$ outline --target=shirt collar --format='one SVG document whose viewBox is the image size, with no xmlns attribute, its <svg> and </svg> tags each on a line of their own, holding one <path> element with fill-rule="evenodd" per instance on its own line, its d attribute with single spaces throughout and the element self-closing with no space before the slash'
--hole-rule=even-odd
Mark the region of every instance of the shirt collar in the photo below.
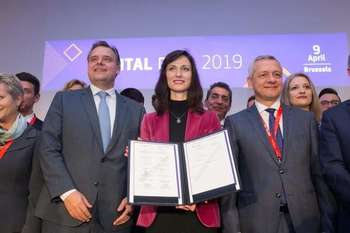
<svg viewBox="0 0 350 233">
<path fill-rule="evenodd" d="M 34 112 L 26 116 L 23 116 L 24 118 L 28 123 L 32 121 L 32 119 L 35 115 Z"/>
<path fill-rule="evenodd" d="M 260 114 L 266 110 L 266 109 L 271 108 L 275 109 L 275 110 L 279 109 L 280 105 L 281 105 L 280 102 L 280 98 L 278 98 L 271 106 L 267 106 L 263 104 L 256 100 L 255 99 L 255 104 L 257 109 Z"/>
<path fill-rule="evenodd" d="M 97 95 L 98 92 L 103 91 L 107 92 L 110 96 L 116 95 L 115 94 L 115 89 L 113 88 L 107 90 L 103 90 L 99 88 L 92 84 L 90 84 L 90 88 L 92 92 L 93 96 Z"/>
</svg>

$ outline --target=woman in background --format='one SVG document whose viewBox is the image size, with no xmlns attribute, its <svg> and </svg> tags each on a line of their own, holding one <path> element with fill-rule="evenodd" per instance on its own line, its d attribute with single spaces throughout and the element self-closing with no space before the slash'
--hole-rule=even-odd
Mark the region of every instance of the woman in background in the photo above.
<svg viewBox="0 0 350 233">
<path fill-rule="evenodd" d="M 29 183 L 32 167 L 32 161 L 34 153 L 34 149 L 38 133 L 37 129 L 28 126 L 25 119 L 18 111 L 23 98 L 23 90 L 20 81 L 13 75 L 0 75 L 0 232 L 8 233 L 21 232 L 26 218 L 28 204 L 29 205 L 33 204 L 28 200 L 29 192 Z"/>
<path fill-rule="evenodd" d="M 74 80 L 71 80 L 65 84 L 63 89 L 64 91 L 71 90 L 77 90 L 85 88 L 87 86 L 86 83 L 82 81 L 77 79 L 72 79 Z"/>
<path fill-rule="evenodd" d="M 320 124 L 321 116 L 321 108 L 318 96 L 316 93 L 315 87 L 310 78 L 306 74 L 302 73 L 297 73 L 290 75 L 284 83 L 282 94 L 282 102 L 288 105 L 294 106 L 300 108 L 304 110 L 313 112 L 318 125 Z M 328 201 L 327 211 L 320 211 L 327 215 L 320 217 L 323 219 L 322 224 L 322 228 L 326 232 L 336 232 L 335 228 L 337 205 L 331 191 L 327 192 L 330 196 L 325 197 Z"/>
<path fill-rule="evenodd" d="M 304 110 L 313 112 L 318 123 L 320 122 L 321 114 L 319 99 L 317 95 L 315 87 L 310 78 L 306 74 L 302 73 L 296 73 L 291 75 L 285 80 L 282 93 L 282 103 L 299 108 Z"/>
<path fill-rule="evenodd" d="M 142 140 L 146 141 L 161 142 L 174 142 L 178 143 L 186 141 L 215 132 L 221 128 L 218 118 L 214 112 L 204 111 L 202 103 L 203 92 L 198 75 L 194 59 L 187 51 L 181 50 L 177 50 L 168 54 L 165 58 L 161 66 L 160 75 L 155 88 L 155 98 L 158 102 L 154 105 L 156 112 L 145 115 L 142 123 L 140 136 Z M 145 232 L 150 233 L 196 233 L 217 232 L 220 225 L 220 217 L 218 204 L 216 200 L 190 205 L 183 205 L 175 207 L 147 206 L 142 206 L 140 212 L 136 225 L 146 227 Z"/>
</svg>

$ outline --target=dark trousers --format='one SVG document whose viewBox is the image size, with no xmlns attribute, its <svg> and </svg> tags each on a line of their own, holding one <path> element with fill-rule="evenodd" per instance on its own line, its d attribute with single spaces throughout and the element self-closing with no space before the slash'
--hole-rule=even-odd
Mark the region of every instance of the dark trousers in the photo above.
<svg viewBox="0 0 350 233">
<path fill-rule="evenodd" d="M 110 233 L 103 230 L 99 223 L 95 223 L 97 222 L 92 221 L 88 223 L 84 223 L 81 225 L 74 227 L 60 225 L 52 222 L 47 221 L 43 221 L 42 228 L 42 233 Z M 124 230 L 121 230 L 115 232 L 117 233 L 130 233 L 130 229 L 128 228 Z"/>
</svg>

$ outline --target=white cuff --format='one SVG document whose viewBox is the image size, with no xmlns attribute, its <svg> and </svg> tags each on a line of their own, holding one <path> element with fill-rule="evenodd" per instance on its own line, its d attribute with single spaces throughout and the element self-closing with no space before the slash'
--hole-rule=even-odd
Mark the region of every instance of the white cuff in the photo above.
<svg viewBox="0 0 350 233">
<path fill-rule="evenodd" d="M 66 192 L 61 195 L 60 196 L 60 197 L 62 200 L 63 201 L 72 193 L 78 190 L 74 189 L 71 189 L 73 190 L 70 190 Z"/>
</svg>

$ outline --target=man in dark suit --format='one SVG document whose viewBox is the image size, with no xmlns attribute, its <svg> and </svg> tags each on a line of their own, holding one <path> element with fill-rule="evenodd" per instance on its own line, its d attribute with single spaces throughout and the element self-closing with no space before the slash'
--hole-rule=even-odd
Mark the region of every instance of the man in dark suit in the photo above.
<svg viewBox="0 0 350 233">
<path fill-rule="evenodd" d="M 25 117 L 28 123 L 29 124 L 36 128 L 36 129 L 41 130 L 43 122 L 39 119 L 38 119 L 33 110 L 34 104 L 38 102 L 40 98 L 40 83 L 38 79 L 33 75 L 29 73 L 25 72 L 20 72 L 22 73 L 17 73 L 16 75 L 21 82 L 22 87 L 24 91 L 23 101 L 19 109 L 20 113 Z"/>
<path fill-rule="evenodd" d="M 320 160 L 325 173 L 326 181 L 334 193 L 334 196 L 338 204 L 338 209 L 336 225 L 337 232 L 346 233 L 350 232 L 350 188 L 349 190 L 350 184 L 350 100 L 348 100 L 324 112 L 321 125 L 320 136 Z"/>
<path fill-rule="evenodd" d="M 129 99 L 118 94 L 114 88 L 115 79 L 120 70 L 120 59 L 117 49 L 104 41 L 99 41 L 93 45 L 88 55 L 88 74 L 91 84 L 87 89 L 57 93 L 48 111 L 42 131 L 42 139 L 40 145 L 41 163 L 45 184 L 37 204 L 36 215 L 43 219 L 42 233 L 110 233 L 114 232 L 123 233 L 130 232 L 132 222 L 130 218 L 132 208 L 127 202 L 126 195 L 127 189 L 126 184 L 127 158 L 123 155 L 129 139 L 136 139 L 139 133 L 139 126 L 145 111 L 142 106 Z"/>
<path fill-rule="evenodd" d="M 225 119 L 225 126 L 230 134 L 233 153 L 237 159 L 243 191 L 223 198 L 221 204 L 224 233 L 294 233 L 321 233 L 320 209 L 324 207 L 324 199 L 328 197 L 327 188 L 322 178 L 317 151 L 317 126 L 313 114 L 299 109 L 280 104 L 280 98 L 282 83 L 282 68 L 278 60 L 272 56 L 260 56 L 255 59 L 250 68 L 248 82 L 255 92 L 255 105 Z"/>
</svg>

